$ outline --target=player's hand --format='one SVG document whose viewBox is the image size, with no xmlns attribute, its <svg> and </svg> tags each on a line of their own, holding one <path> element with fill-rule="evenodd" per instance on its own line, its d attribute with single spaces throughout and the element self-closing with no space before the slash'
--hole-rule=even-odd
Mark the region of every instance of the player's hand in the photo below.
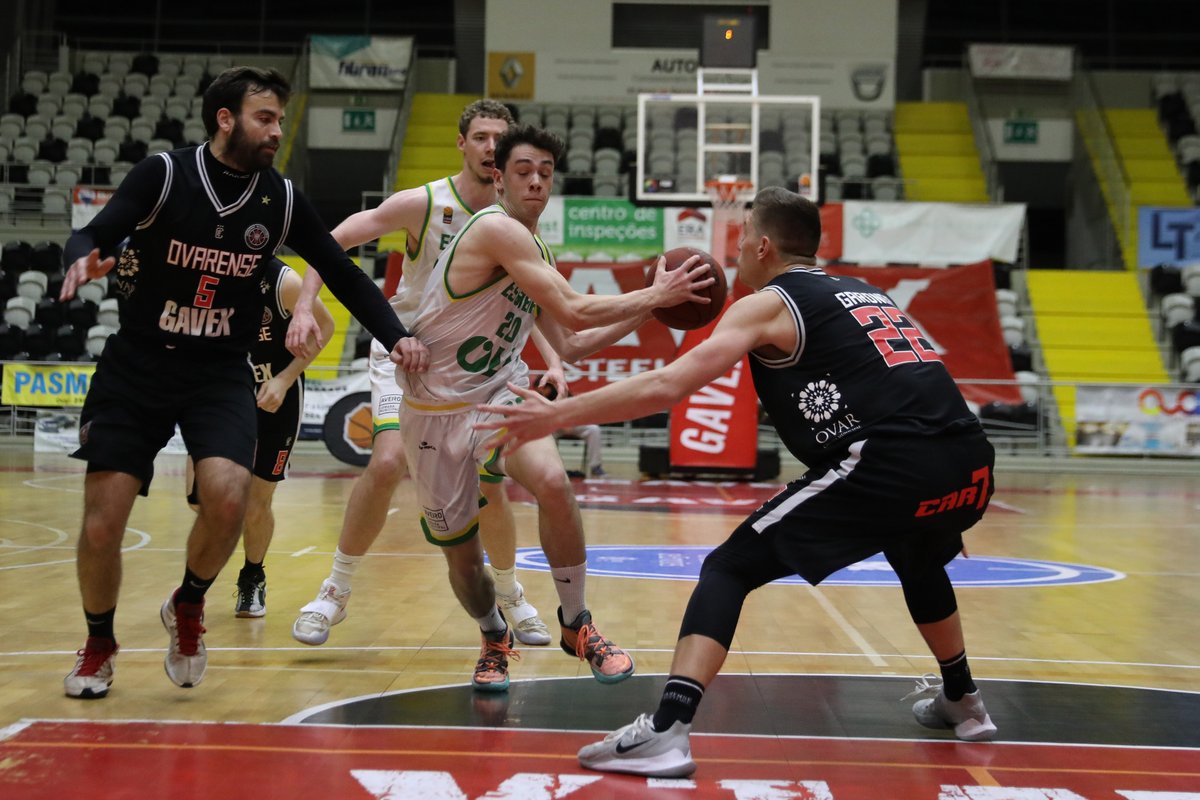
<svg viewBox="0 0 1200 800">
<path fill-rule="evenodd" d="M 111 256 L 101 260 L 98 249 L 93 249 L 88 254 L 77 259 L 68 269 L 65 275 L 59 297 L 60 301 L 68 301 L 74 297 L 79 286 L 105 275 L 112 270 L 116 262 L 116 258 Z"/>
<path fill-rule="evenodd" d="M 711 274 L 710 265 L 702 262 L 699 255 L 692 255 L 677 268 L 670 270 L 666 269 L 666 255 L 659 257 L 652 287 L 657 291 L 659 299 L 657 307 L 671 307 L 685 302 L 710 303 L 710 298 L 698 291 L 712 285 L 717 280 Z"/>
<path fill-rule="evenodd" d="M 283 381 L 278 378 L 273 378 L 259 386 L 256 395 L 256 402 L 258 407 L 267 412 L 272 413 L 276 412 L 280 407 L 289 387 L 285 385 Z"/>
<path fill-rule="evenodd" d="M 430 353 L 426 346 L 414 337 L 408 336 L 400 339 L 390 354 L 390 359 L 406 372 L 421 373 L 428 371 L 430 361 Z"/>
<path fill-rule="evenodd" d="M 476 408 L 481 412 L 492 415 L 493 419 L 482 421 L 473 427 L 478 430 L 496 430 L 500 433 L 493 442 L 503 448 L 503 454 L 510 454 L 528 442 L 548 436 L 560 427 L 557 421 L 558 410 L 554 404 L 537 391 L 508 383 L 509 390 L 522 398 L 523 402 L 509 405 L 480 405 Z"/>
<path fill-rule="evenodd" d="M 539 393 L 551 400 L 568 396 L 569 390 L 564 371 L 560 367 L 548 368 L 538 381 L 537 386 Z"/>
<path fill-rule="evenodd" d="M 292 318 L 289 324 L 285 344 L 289 352 L 297 358 L 306 359 L 315 358 L 326 343 L 322 340 L 320 328 L 313 315 L 309 304 L 303 303 L 297 303 L 292 312 Z"/>
</svg>

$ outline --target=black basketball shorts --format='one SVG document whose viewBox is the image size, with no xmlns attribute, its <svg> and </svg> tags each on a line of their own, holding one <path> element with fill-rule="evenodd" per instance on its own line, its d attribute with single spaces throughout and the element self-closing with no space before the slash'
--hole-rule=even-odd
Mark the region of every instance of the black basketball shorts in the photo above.
<svg viewBox="0 0 1200 800">
<path fill-rule="evenodd" d="M 304 400 L 303 375 L 288 390 L 279 408 L 273 413 L 257 408 L 257 427 L 258 433 L 257 446 L 252 471 L 254 476 L 271 483 L 285 480 L 291 452 L 297 442 Z"/>
<path fill-rule="evenodd" d="M 721 559 L 758 578 L 761 583 L 796 573 L 815 586 L 838 570 L 883 551 L 900 573 L 941 566 L 953 559 L 963 548 L 962 534 L 981 518 L 993 493 L 994 450 L 981 430 L 962 434 L 900 439 L 870 439 L 852 444 L 834 461 L 810 470 L 757 510 L 718 549 Z"/>
<path fill-rule="evenodd" d="M 80 418 L 80 447 L 70 455 L 88 462 L 88 472 L 120 471 L 142 479 L 141 494 L 146 495 L 153 477 L 153 459 L 171 438 L 178 423 L 188 451 L 196 462 L 207 457 L 224 457 L 250 469 L 253 464 L 256 434 L 254 380 L 247 358 L 227 355 L 199 356 L 135 341 L 118 334 L 109 338 L 93 376 Z"/>
</svg>

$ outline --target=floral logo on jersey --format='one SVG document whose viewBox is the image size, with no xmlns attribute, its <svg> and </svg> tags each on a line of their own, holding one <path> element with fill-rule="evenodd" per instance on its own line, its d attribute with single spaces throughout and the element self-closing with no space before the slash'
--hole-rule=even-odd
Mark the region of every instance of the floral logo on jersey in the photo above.
<svg viewBox="0 0 1200 800">
<path fill-rule="evenodd" d="M 836 385 L 823 379 L 809 384 L 797 394 L 798 408 L 806 419 L 812 422 L 823 422 L 831 418 L 840 405 L 841 394 Z"/>
<path fill-rule="evenodd" d="M 255 223 L 248 228 L 245 233 L 245 242 L 251 249 L 258 250 L 262 249 L 268 242 L 270 237 L 267 228 L 261 224 Z"/>
<path fill-rule="evenodd" d="M 128 298 L 132 293 L 134 286 L 133 280 L 140 268 L 140 261 L 137 250 L 131 247 L 126 247 L 120 255 L 116 266 L 117 280 L 117 292 L 122 296 Z"/>
</svg>

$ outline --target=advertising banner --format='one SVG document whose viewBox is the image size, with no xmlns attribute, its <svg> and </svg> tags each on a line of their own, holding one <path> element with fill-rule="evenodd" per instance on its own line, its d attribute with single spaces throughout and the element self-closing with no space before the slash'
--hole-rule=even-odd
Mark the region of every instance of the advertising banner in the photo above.
<svg viewBox="0 0 1200 800">
<path fill-rule="evenodd" d="M 638 207 L 624 199 L 552 196 L 539 221 L 540 234 L 560 261 L 590 261 L 615 262 L 632 260 L 639 261 L 664 252 L 663 233 L 664 210 L 659 208 Z"/>
<path fill-rule="evenodd" d="M 969 65 L 973 76 L 983 78 L 1002 78 L 1037 79 L 1067 81 L 1071 80 L 1073 65 L 1073 47 L 999 44 L 971 44 L 968 48 Z"/>
<path fill-rule="evenodd" d="M 672 467 L 726 468 L 744 470 L 754 469 L 757 459 L 757 434 L 758 404 L 747 357 L 743 357 L 729 372 L 676 404 L 670 413 L 670 463 Z M 716 322 L 702 329 L 687 332 L 678 355 L 682 355 L 707 338 Z"/>
<path fill-rule="evenodd" d="M 83 185 L 76 185 L 72 191 L 71 224 L 72 230 L 78 230 L 86 226 L 99 212 L 103 208 L 114 193 L 115 190 Z"/>
<path fill-rule="evenodd" d="M 1080 385 L 1076 391 L 1076 431 L 1075 452 L 1094 454 L 1120 454 L 1200 456 L 1200 392 L 1195 387 L 1175 386 L 1146 386 L 1130 385 L 1114 386 Z"/>
<path fill-rule="evenodd" d="M 955 379 L 962 381 L 994 380 L 1015 382 L 1011 385 L 969 384 L 960 386 L 967 401 L 980 406 L 992 401 L 1019 403 L 1021 399 L 999 322 L 990 261 L 949 269 L 925 267 L 866 267 L 842 265 L 824 267 L 829 273 L 858 277 L 888 293 L 909 318 L 919 327 Z M 670 363 L 682 344 L 685 335 L 652 319 L 619 342 L 565 368 L 572 393 L 580 393 Z M 578 264 L 559 262 L 559 268 L 574 289 L 582 293 L 616 294 L 644 287 L 646 267 L 643 262 L 624 264 Z M 531 343 L 522 354 L 532 370 L 544 369 L 544 362 Z M 747 292 L 731 267 L 725 271 L 735 298 Z"/>
<path fill-rule="evenodd" d="M 1025 204 L 973 205 L 945 203 L 845 201 L 843 205 L 843 260 L 859 263 L 908 263 L 930 265 L 970 264 L 988 259 L 1016 262 L 1025 212 Z"/>
<path fill-rule="evenodd" d="M 362 91 L 399 91 L 404 89 L 412 53 L 413 41 L 411 37 L 345 36 L 312 35 L 310 39 L 310 88 L 315 89 L 332 89 Z"/>
<path fill-rule="evenodd" d="M 1200 261 L 1200 208 L 1166 208 L 1138 207 L 1138 266 L 1144 268 L 1152 267 L 1160 264 L 1179 265 Z"/>
<path fill-rule="evenodd" d="M 993 401 L 1020 403 L 1022 398 L 1015 385 L 972 384 L 963 382 L 975 380 L 1016 380 L 1000 326 L 990 261 L 947 269 L 920 267 L 874 267 L 824 266 L 829 273 L 856 277 L 886 292 L 910 320 L 921 329 L 924 337 L 939 355 L 969 402 L 980 406 Z"/>
<path fill-rule="evenodd" d="M 15 362 L 3 364 L 2 392 L 0 390 L 0 404 L 12 406 L 47 407 L 82 407 L 91 377 L 95 370 L 95 364 L 69 364 L 37 365 Z"/>
</svg>

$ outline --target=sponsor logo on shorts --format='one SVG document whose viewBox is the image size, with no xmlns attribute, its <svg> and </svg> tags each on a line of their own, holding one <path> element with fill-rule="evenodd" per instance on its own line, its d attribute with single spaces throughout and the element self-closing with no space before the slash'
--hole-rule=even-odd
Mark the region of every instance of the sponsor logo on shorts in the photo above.
<svg viewBox="0 0 1200 800">
<path fill-rule="evenodd" d="M 447 532 L 449 529 L 446 521 L 444 509 L 433 509 L 426 507 L 423 510 L 426 523 L 430 530 L 434 530 L 443 532 Z"/>
</svg>

